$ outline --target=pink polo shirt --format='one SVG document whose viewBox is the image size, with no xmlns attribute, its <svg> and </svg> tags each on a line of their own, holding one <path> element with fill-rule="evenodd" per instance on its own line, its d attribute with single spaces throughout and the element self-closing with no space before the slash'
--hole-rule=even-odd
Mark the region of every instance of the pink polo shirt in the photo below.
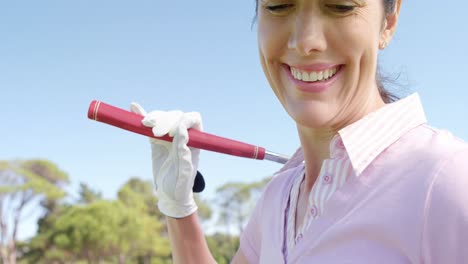
<svg viewBox="0 0 468 264">
<path fill-rule="evenodd" d="M 317 192 L 309 200 L 310 212 L 298 234 L 291 234 L 291 211 L 295 213 L 294 187 L 302 176 L 304 168 L 301 150 L 297 151 L 283 169 L 279 171 L 265 189 L 242 235 L 240 248 L 250 263 L 394 263 L 468 263 L 468 144 L 446 132 L 428 126 L 418 96 L 416 94 L 387 105 L 339 131 L 332 141 L 330 159 L 324 161 L 321 172 L 313 188 Z"/>
</svg>

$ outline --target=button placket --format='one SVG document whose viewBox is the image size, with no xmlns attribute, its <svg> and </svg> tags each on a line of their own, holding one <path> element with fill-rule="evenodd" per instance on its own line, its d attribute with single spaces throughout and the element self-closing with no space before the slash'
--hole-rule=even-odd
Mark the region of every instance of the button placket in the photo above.
<svg viewBox="0 0 468 264">
<path fill-rule="evenodd" d="M 317 217 L 318 213 L 318 209 L 317 206 L 313 205 L 309 210 L 309 212 L 312 218 L 313 218 Z"/>
<path fill-rule="evenodd" d="M 298 235 L 295 240 L 295 242 L 296 244 L 300 242 L 302 240 L 303 236 L 303 234 L 301 233 L 299 234 Z"/>
</svg>

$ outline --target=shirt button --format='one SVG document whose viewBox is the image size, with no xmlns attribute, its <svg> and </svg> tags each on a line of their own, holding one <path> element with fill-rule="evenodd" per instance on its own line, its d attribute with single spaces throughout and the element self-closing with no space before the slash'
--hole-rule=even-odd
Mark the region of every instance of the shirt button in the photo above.
<svg viewBox="0 0 468 264">
<path fill-rule="evenodd" d="M 325 175 L 323 178 L 323 183 L 326 184 L 331 184 L 333 180 L 333 177 L 330 175 Z"/>
<path fill-rule="evenodd" d="M 339 140 L 338 143 L 338 147 L 342 149 L 345 149 L 344 142 L 341 140 Z"/>
<path fill-rule="evenodd" d="M 295 242 L 297 243 L 302 240 L 303 236 L 302 233 L 300 234 L 296 237 Z"/>
<path fill-rule="evenodd" d="M 313 218 L 315 218 L 318 214 L 318 210 L 316 206 L 315 205 L 310 208 L 310 213 Z"/>
</svg>

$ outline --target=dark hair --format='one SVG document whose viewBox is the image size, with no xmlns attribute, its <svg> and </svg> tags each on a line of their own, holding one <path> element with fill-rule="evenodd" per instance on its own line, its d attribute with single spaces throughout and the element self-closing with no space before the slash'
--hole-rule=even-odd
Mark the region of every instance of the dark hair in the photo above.
<svg viewBox="0 0 468 264">
<path fill-rule="evenodd" d="M 390 83 L 394 84 L 396 80 L 397 79 L 394 80 L 386 76 L 385 76 L 381 73 L 380 66 L 379 68 L 378 66 L 376 75 L 377 85 L 380 95 L 385 103 L 390 103 L 396 101 L 400 99 L 396 94 L 392 93 L 387 89 L 385 88 L 384 83 Z M 384 6 L 385 14 L 387 15 L 392 14 L 395 10 L 396 0 L 384 0 Z M 258 2 L 258 0 L 255 1 Z"/>
<path fill-rule="evenodd" d="M 377 68 L 376 77 L 377 85 L 379 92 L 380 95 L 385 103 L 389 103 L 394 102 L 400 99 L 397 95 L 391 92 L 385 88 L 384 83 L 388 83 L 395 84 L 396 78 L 394 79 L 383 75 L 381 71 L 380 67 Z M 392 14 L 395 10 L 396 4 L 396 0 L 383 0 L 384 2 L 384 6 L 385 14 L 387 15 Z M 258 9 L 258 0 L 255 0 L 255 15 L 252 24 L 255 23 L 257 17 Z"/>
<path fill-rule="evenodd" d="M 387 15 L 393 13 L 395 8 L 396 2 L 395 0 L 384 0 L 384 4 L 385 12 Z M 259 0 L 255 0 L 257 1 Z"/>
</svg>

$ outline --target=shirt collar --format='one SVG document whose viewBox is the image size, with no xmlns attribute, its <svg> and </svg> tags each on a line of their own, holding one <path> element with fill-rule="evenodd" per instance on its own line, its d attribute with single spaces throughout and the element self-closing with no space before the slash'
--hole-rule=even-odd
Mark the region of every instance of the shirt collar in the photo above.
<svg viewBox="0 0 468 264">
<path fill-rule="evenodd" d="M 350 160 L 356 176 L 358 177 L 375 158 L 387 148 L 407 132 L 416 127 L 427 122 L 421 102 L 418 93 L 413 94 L 393 103 L 388 104 L 381 108 L 371 113 L 354 123 L 349 125 L 338 131 L 338 135 L 333 138 L 330 145 L 331 156 L 337 155 L 341 151 L 346 151 Z"/>
</svg>

